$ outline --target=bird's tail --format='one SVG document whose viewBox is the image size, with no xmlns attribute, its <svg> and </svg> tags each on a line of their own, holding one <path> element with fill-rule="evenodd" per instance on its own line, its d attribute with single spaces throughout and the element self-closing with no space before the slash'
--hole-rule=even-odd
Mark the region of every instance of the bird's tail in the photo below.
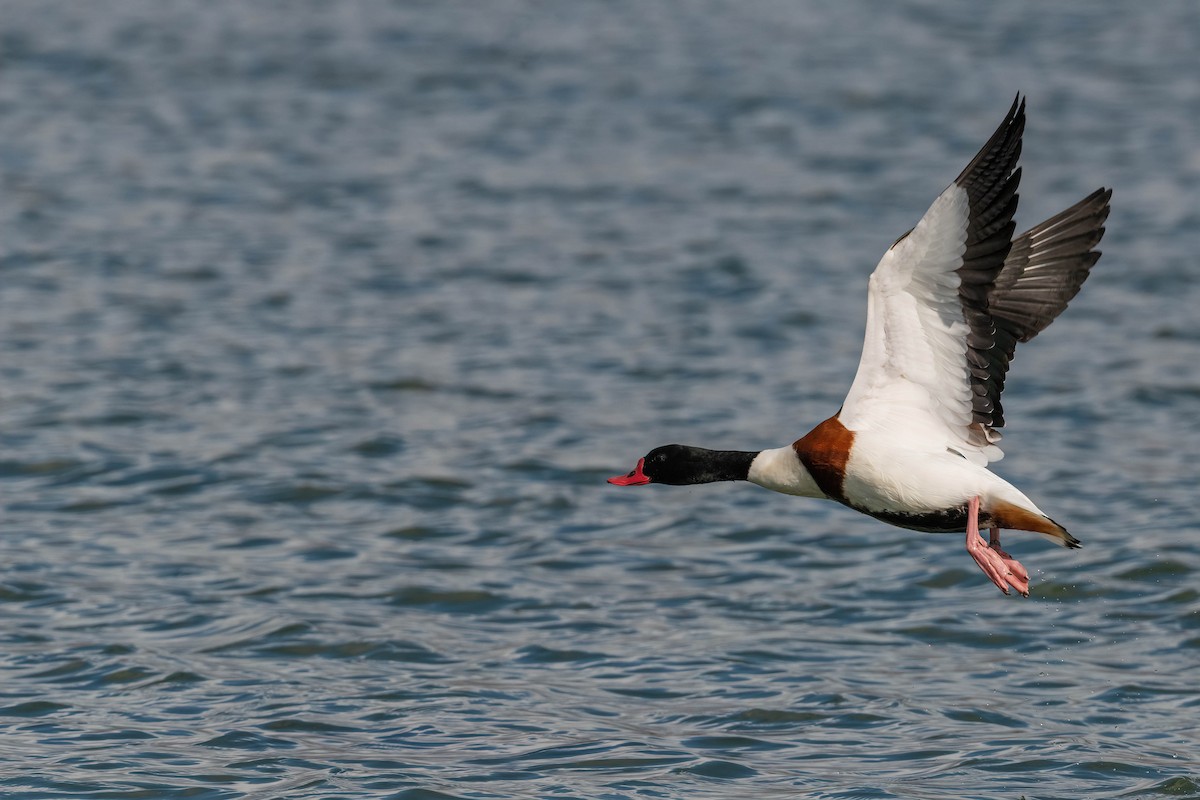
<svg viewBox="0 0 1200 800">
<path fill-rule="evenodd" d="M 1059 545 L 1070 548 L 1078 548 L 1082 546 L 1081 542 L 1060 525 L 1040 512 L 1021 507 L 1008 502 L 1001 501 L 995 503 L 991 511 L 992 525 L 1004 529 L 1021 530 L 1035 532 L 1045 536 Z"/>
</svg>

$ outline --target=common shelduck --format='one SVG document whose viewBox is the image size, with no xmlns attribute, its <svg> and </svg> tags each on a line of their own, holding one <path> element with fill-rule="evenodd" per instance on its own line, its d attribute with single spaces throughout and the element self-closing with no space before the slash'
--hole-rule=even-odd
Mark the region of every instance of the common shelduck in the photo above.
<svg viewBox="0 0 1200 800">
<path fill-rule="evenodd" d="M 934 202 L 915 227 L 891 244 L 869 279 L 865 341 L 857 373 L 839 412 L 790 445 L 756 452 L 712 450 L 675 444 L 654 448 L 627 474 L 608 479 L 611 484 L 625 486 L 655 483 L 681 485 L 743 479 L 785 494 L 831 499 L 890 524 L 919 531 L 966 532 L 966 550 L 991 581 L 1007 595 L 1010 586 L 1028 597 L 1029 572 L 1000 547 L 1001 528 L 1037 532 L 1066 547 L 1077 548 L 1081 543 L 1018 490 L 986 467 L 1003 456 L 997 444 L 1004 421 L 1000 397 L 1016 344 L 1030 340 L 1050 324 L 1077 293 L 1101 254 L 1094 249 L 1104 234 L 1111 190 L 1102 187 L 1071 207 L 1013 239 L 1025 105 L 1019 94 L 1003 122 L 953 183 Z M 990 528 L 990 541 L 984 541 L 979 528 Z"/>
</svg>

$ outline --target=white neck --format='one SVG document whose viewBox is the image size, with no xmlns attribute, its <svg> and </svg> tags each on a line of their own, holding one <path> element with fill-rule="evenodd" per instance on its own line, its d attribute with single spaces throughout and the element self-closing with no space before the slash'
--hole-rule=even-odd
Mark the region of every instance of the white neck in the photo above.
<svg viewBox="0 0 1200 800">
<path fill-rule="evenodd" d="M 748 480 L 765 488 L 782 493 L 807 497 L 824 498 L 826 497 L 802 463 L 791 445 L 784 447 L 762 451 L 754 459 L 750 466 Z"/>
</svg>

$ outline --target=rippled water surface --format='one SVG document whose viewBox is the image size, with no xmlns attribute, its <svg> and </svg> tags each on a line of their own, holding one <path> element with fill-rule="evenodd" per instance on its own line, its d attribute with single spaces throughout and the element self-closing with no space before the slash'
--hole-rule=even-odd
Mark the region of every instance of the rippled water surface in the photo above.
<svg viewBox="0 0 1200 800">
<path fill-rule="evenodd" d="M 768 798 L 1139 798 L 1200 796 L 1200 546 L 1195 462 L 1199 454 L 1200 32 L 1193 3 L 647 2 L 607 2 L 0 3 L 0 726 L 0 795 L 17 798 Z M 867 273 L 984 141 L 1019 89 L 1030 96 L 1019 225 L 1030 226 L 1103 184 L 1116 188 L 1103 260 L 1065 317 L 1019 354 L 1008 384 L 1005 474 L 1086 543 L 1076 552 L 1010 533 L 1005 543 L 1033 572 L 1032 598 L 1002 597 L 952 537 L 902 532 L 835 506 L 731 484 L 620 490 L 603 483 L 654 445 L 674 441 L 742 450 L 784 445 L 836 410 L 858 360 Z"/>
</svg>

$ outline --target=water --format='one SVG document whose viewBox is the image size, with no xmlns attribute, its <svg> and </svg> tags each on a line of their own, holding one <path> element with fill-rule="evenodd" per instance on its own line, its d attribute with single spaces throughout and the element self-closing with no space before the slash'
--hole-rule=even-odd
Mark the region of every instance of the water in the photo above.
<svg viewBox="0 0 1200 800">
<path fill-rule="evenodd" d="M 0 612 L 0 793 L 6 797 L 387 798 L 1139 798 L 1200 796 L 1200 563 L 1194 459 L 1200 448 L 1196 253 L 1200 248 L 1200 89 L 1194 66 L 1200 35 L 1192 3 L 1135 4 L 745 3 L 154 3 L 3 2 L 0 33 Z M 970 563 L 958 537 L 904 533 L 838 507 L 734 485 L 618 490 L 603 481 L 666 441 L 745 449 L 785 444 L 837 409 L 858 361 L 867 272 L 990 134 L 1018 89 L 1030 95 L 1020 225 L 1029 226 L 1104 184 L 1116 188 L 1103 260 L 1064 318 L 1018 355 L 1008 387 L 1005 474 L 1086 543 L 1075 552 L 1011 533 L 1005 543 L 1033 572 L 1032 598 L 1003 598 Z"/>
</svg>

